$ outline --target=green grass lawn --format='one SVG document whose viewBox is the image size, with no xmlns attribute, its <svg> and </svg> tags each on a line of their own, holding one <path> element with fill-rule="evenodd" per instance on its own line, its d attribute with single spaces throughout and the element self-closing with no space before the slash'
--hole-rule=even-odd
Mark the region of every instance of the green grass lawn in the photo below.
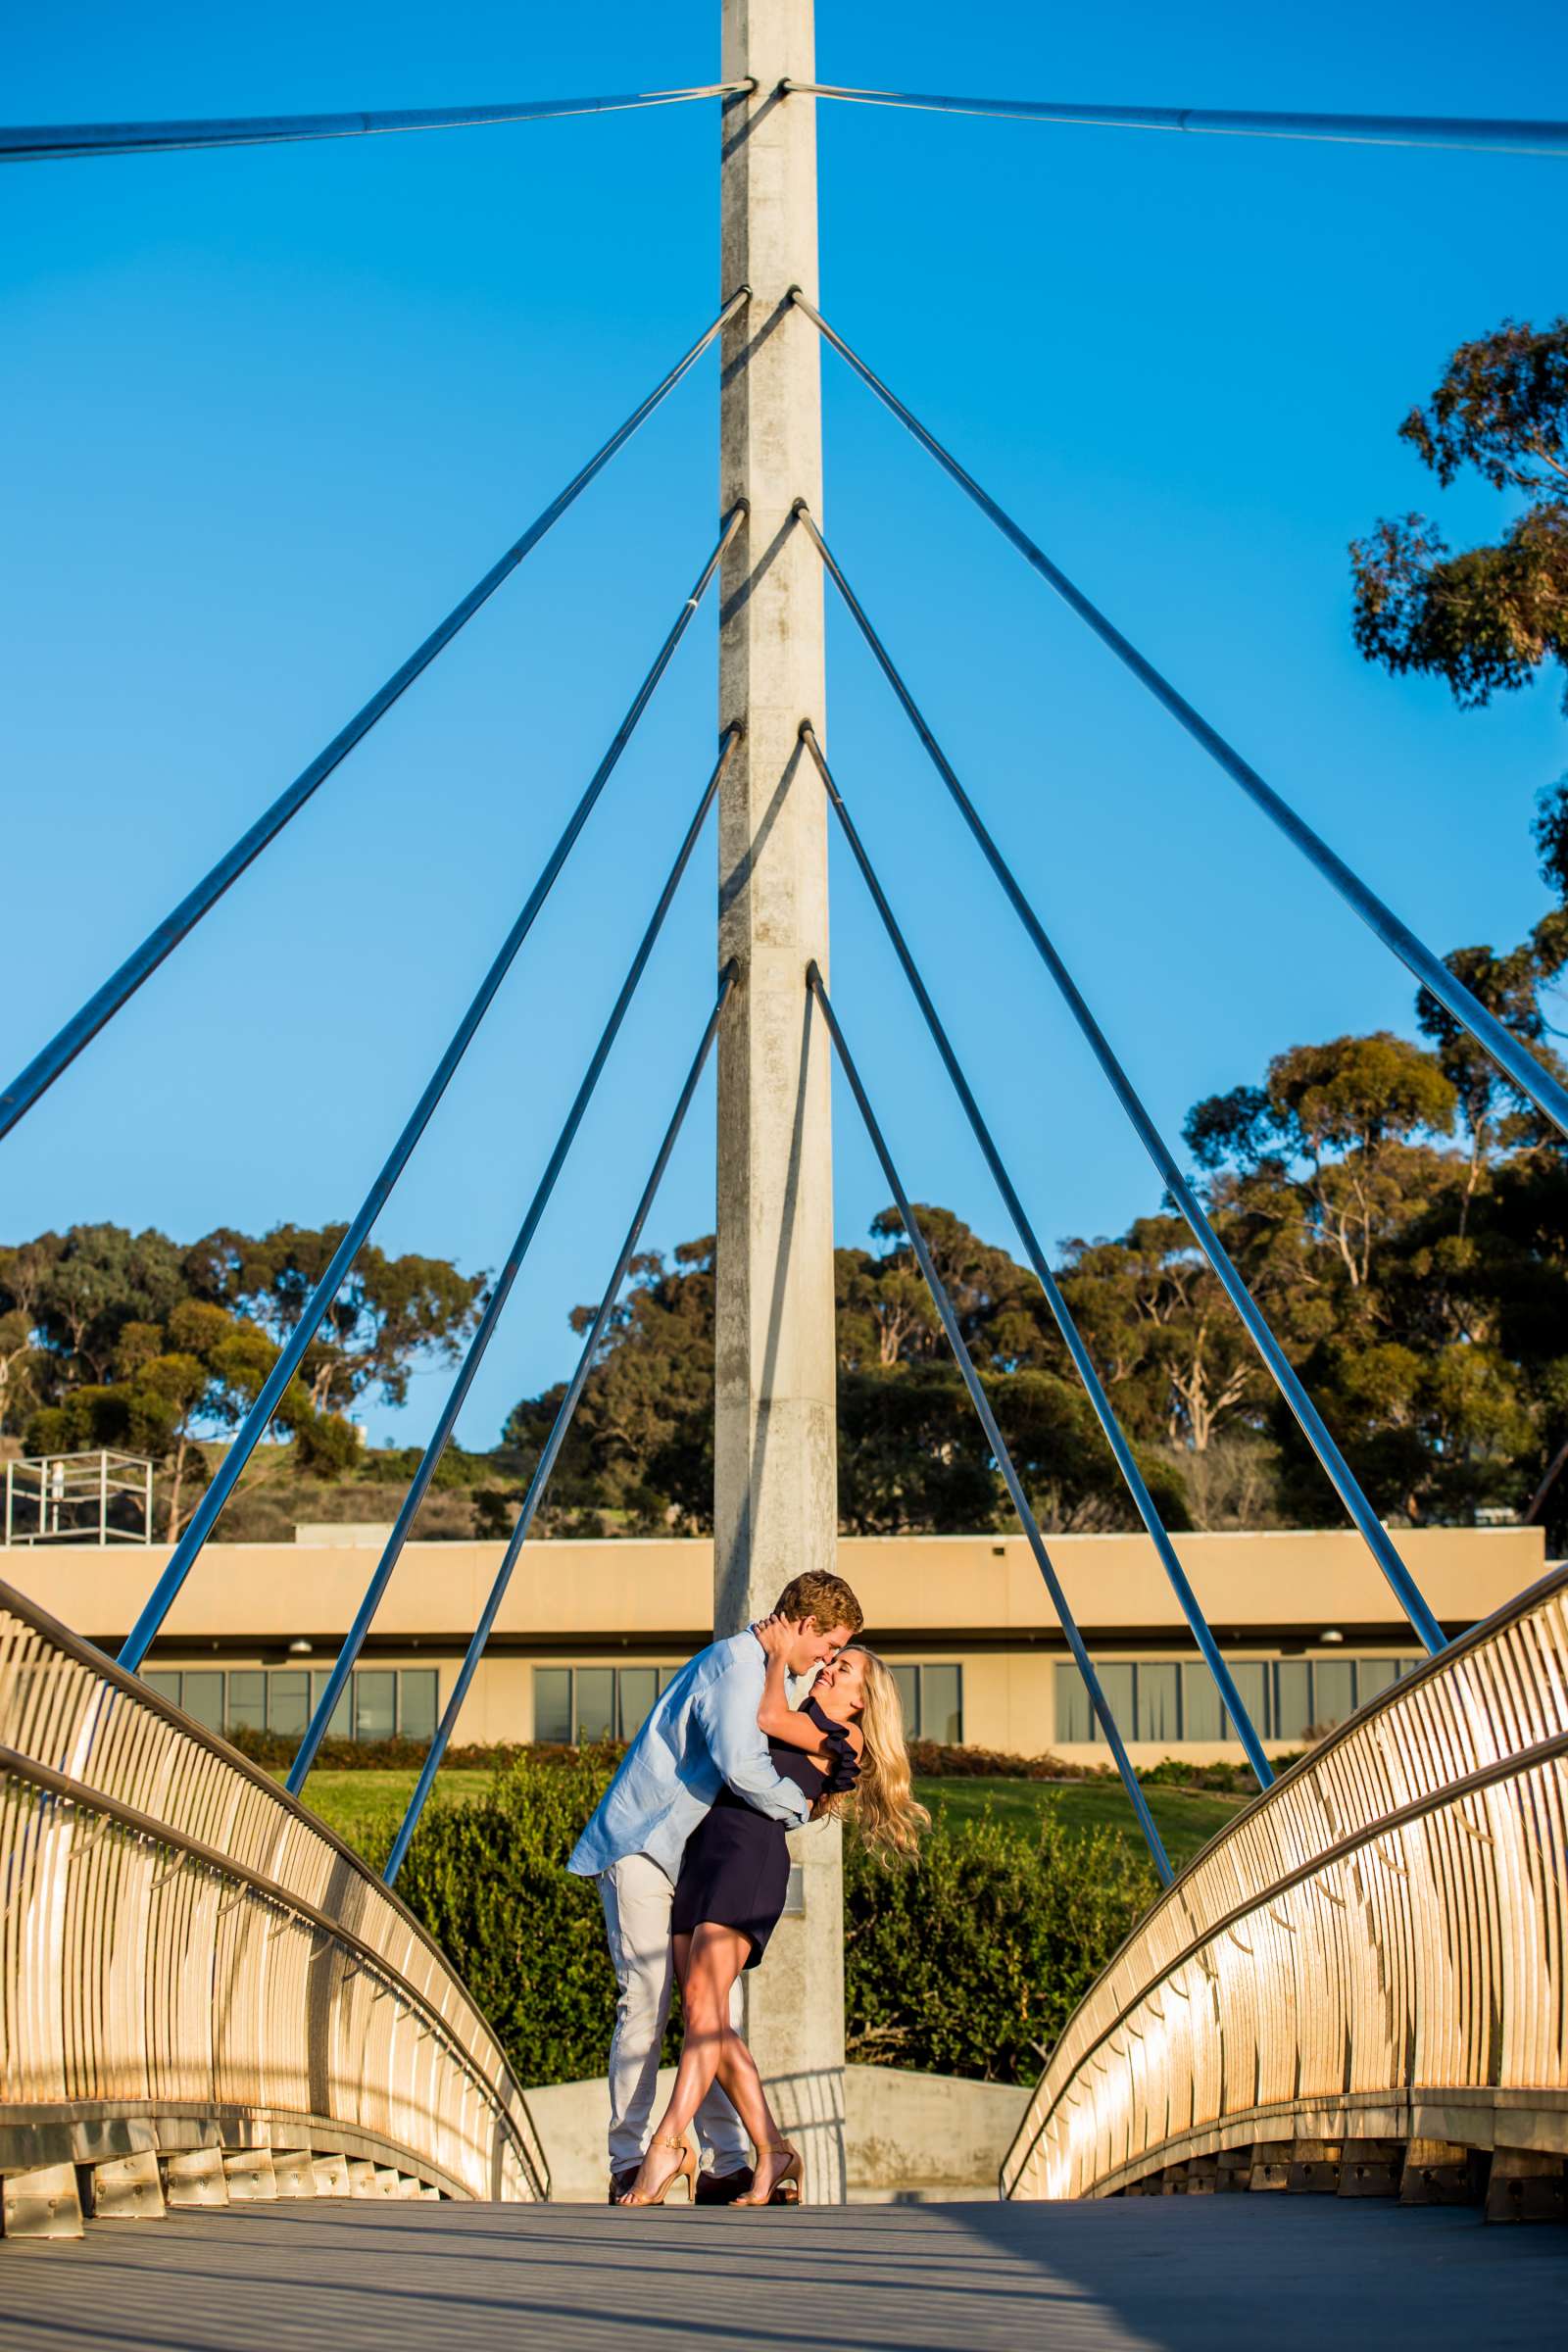
<svg viewBox="0 0 1568 2352">
<path fill-rule="evenodd" d="M 374 1842 L 379 1829 L 395 1830 L 413 1792 L 417 1775 L 412 1772 L 387 1770 L 316 1771 L 308 1782 L 304 1800 L 339 1837 L 358 1849 Z M 483 1794 L 492 1776 L 484 1770 L 441 1770 L 437 1775 L 430 1800 L 431 1805 L 462 1803 Z M 281 1781 L 285 1776 L 280 1772 L 272 1776 Z"/>
<path fill-rule="evenodd" d="M 1143 1838 L 1127 1796 L 1117 1781 L 1097 1781 L 1060 1785 L 1018 1780 L 978 1779 L 917 1780 L 916 1794 L 952 1828 L 989 1814 L 1001 1825 L 1028 1836 L 1044 1809 L 1053 1808 L 1065 1828 L 1085 1834 L 1101 1827 L 1124 1835 L 1143 1850 Z M 1157 1787 L 1145 1790 L 1152 1815 L 1174 1867 L 1180 1869 L 1237 1813 L 1245 1799 L 1218 1794 Z"/>
<path fill-rule="evenodd" d="M 1045 1807 L 1054 1808 L 1066 1828 L 1084 1833 L 1102 1827 L 1125 1835 L 1141 1846 L 1142 1839 L 1127 1799 L 1118 1783 L 1095 1781 L 1062 1786 L 1004 1779 L 918 1780 L 915 1789 L 923 1802 L 952 1828 L 989 1814 L 1003 1827 L 1029 1835 Z M 341 1838 L 358 1848 L 383 1841 L 403 1813 L 416 1782 L 412 1771 L 350 1771 L 314 1773 L 307 1787 L 307 1801 Z M 1150 1807 L 1173 1864 L 1179 1869 L 1236 1813 L 1243 1799 L 1156 1787 L 1148 1791 Z M 479 1770 L 442 1770 L 436 1778 L 431 1803 L 462 1803 L 482 1794 L 491 1776 Z"/>
</svg>

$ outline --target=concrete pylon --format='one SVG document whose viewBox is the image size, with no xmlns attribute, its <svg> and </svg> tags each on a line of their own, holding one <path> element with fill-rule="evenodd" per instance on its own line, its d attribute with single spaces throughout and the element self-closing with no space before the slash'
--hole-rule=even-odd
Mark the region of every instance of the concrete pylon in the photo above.
<svg viewBox="0 0 1568 2352">
<path fill-rule="evenodd" d="M 721 286 L 750 285 L 753 299 L 723 335 L 719 509 L 747 499 L 750 518 L 731 544 L 721 574 L 719 723 L 746 727 L 719 796 L 719 961 L 738 960 L 740 984 L 723 1019 L 718 1042 L 715 1480 L 715 1629 L 728 1634 L 768 1609 L 792 1575 L 835 1564 L 837 1524 L 829 1039 L 811 1012 L 805 976 L 811 958 L 828 970 L 826 798 L 798 738 L 803 718 L 824 727 L 822 572 L 814 548 L 791 518 L 798 497 L 820 512 L 820 359 L 813 327 L 787 300 L 796 283 L 815 301 L 817 239 L 814 100 L 775 96 L 781 78 L 813 79 L 812 0 L 722 0 L 722 77 L 758 85 L 722 105 Z M 821 1823 L 791 1836 L 797 1896 L 747 1989 L 749 2037 L 784 2127 L 805 2156 L 808 2199 L 844 2201 L 842 1862 L 839 1827 Z"/>
</svg>

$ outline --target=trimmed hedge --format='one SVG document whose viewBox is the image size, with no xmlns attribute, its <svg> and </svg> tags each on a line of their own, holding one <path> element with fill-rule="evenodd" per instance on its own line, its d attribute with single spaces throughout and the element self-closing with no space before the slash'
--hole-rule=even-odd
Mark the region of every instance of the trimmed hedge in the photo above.
<svg viewBox="0 0 1568 2352">
<path fill-rule="evenodd" d="M 1155 1892 L 1152 1876 L 1124 1840 L 1105 1833 L 1073 1837 L 1047 1815 L 1033 1840 L 985 1822 L 929 1834 L 918 1867 L 889 1870 L 846 1842 L 846 2025 L 850 2058 L 1004 2082 L 1030 2082 L 1072 2008 Z M 564 1863 L 613 1766 L 604 1752 L 576 1751 L 547 1763 L 522 1750 L 478 1800 L 427 1814 L 406 1859 L 398 1892 L 449 1954 L 496 2030 L 521 2082 L 539 2084 L 593 2076 L 606 2067 L 615 1994 L 594 1885 L 567 1876 Z"/>
<path fill-rule="evenodd" d="M 846 1850 L 846 2048 L 850 2059 L 1005 2082 L 1032 2083 L 1079 2000 L 1158 1892 L 1152 1872 L 1128 1841 L 1106 1831 L 1073 1835 L 1048 1811 L 1030 1839 L 986 1819 L 950 1831 L 938 1825 L 924 1840 L 918 1867 L 886 1870 L 851 1841 Z"/>
</svg>

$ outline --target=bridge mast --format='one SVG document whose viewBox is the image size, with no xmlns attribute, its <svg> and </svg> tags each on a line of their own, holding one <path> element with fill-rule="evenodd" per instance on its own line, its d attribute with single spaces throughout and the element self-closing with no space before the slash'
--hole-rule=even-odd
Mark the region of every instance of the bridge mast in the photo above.
<svg viewBox="0 0 1568 2352">
<path fill-rule="evenodd" d="M 722 0 L 722 78 L 757 84 L 722 107 L 721 282 L 726 294 L 748 283 L 753 299 L 724 332 L 720 418 L 720 511 L 746 498 L 750 519 L 731 544 L 721 574 L 719 723 L 745 722 L 719 797 L 719 958 L 738 960 L 740 976 L 718 1041 L 715 1494 L 715 1628 L 730 1633 L 768 1608 L 789 1577 L 836 1558 L 836 1419 L 829 1040 L 810 1012 L 806 968 L 828 961 L 826 798 L 798 739 L 803 718 L 824 727 L 823 577 L 812 544 L 790 517 L 797 497 L 821 512 L 819 339 L 786 298 L 795 284 L 816 299 L 817 224 L 814 100 L 774 96 L 783 78 L 814 78 L 812 0 Z M 808 2196 L 821 2203 L 844 2199 L 841 1833 L 824 1823 L 791 1838 L 805 1886 L 805 1914 L 783 1920 L 748 1999 L 751 2041 L 783 2122 L 807 2156 Z"/>
</svg>

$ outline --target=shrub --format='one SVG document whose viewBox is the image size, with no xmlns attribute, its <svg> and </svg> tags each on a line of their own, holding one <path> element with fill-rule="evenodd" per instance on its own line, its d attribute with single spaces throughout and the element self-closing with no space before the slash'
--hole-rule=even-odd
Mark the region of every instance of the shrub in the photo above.
<svg viewBox="0 0 1568 2352">
<path fill-rule="evenodd" d="M 902 2066 L 1002 2082 L 1031 2082 L 1081 1997 L 1157 1892 L 1152 1873 L 1127 1841 L 1108 1831 L 1077 1836 L 1062 1827 L 1052 1809 L 1029 1840 L 988 1819 L 950 1832 L 939 1827 L 924 1840 L 918 1867 L 887 1870 L 850 1844 L 846 1852 L 846 2052 L 853 2062 Z"/>
<path fill-rule="evenodd" d="M 1153 1878 L 1125 1842 L 1109 1833 L 1075 1837 L 1047 1815 L 1032 1841 L 987 1821 L 928 1835 L 917 1867 L 889 1870 L 846 1844 L 846 2011 L 849 2056 L 856 2062 L 900 2065 L 1004 2082 L 1029 2082 L 1082 1993 L 1153 1895 Z M 541 2084 L 601 2074 L 607 2062 L 615 1994 L 595 1888 L 564 1871 L 571 1847 L 610 1776 L 614 1758 L 605 1751 L 571 1751 L 547 1763 L 523 1749 L 479 1800 L 427 1814 L 411 1847 L 397 1890 L 449 1955 L 490 2019 L 521 2082 Z"/>
<path fill-rule="evenodd" d="M 404 1864 L 396 1890 L 445 1950 L 493 2027 L 519 2080 L 528 2084 L 571 2081 L 606 2071 L 615 1993 L 596 1886 L 564 1870 L 571 1848 L 611 1776 L 612 1764 L 590 1748 L 545 1764 L 524 1750 L 497 1776 L 488 1793 L 472 1802 L 426 1812 Z M 380 1866 L 396 1826 L 389 1825 L 371 1861 Z"/>
</svg>

